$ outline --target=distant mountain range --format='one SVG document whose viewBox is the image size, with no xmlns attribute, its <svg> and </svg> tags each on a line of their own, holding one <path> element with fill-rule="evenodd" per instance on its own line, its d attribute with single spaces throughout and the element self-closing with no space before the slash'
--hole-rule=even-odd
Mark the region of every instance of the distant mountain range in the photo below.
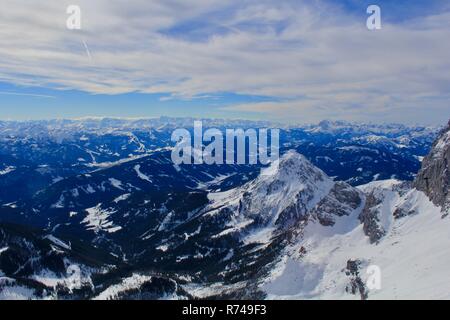
<svg viewBox="0 0 450 320">
<path fill-rule="evenodd" d="M 30 199 L 38 192 L 61 180 L 127 161 L 157 153 L 164 149 L 173 147 L 174 143 L 170 140 L 173 130 L 177 128 L 192 128 L 195 119 L 183 118 L 163 118 L 143 120 L 106 119 L 100 119 L 12 122 L 0 121 L 0 204 Z M 304 155 L 315 165 L 337 180 L 345 181 L 355 186 L 377 180 L 396 178 L 403 180 L 412 180 L 420 168 L 420 161 L 429 151 L 439 129 L 427 127 L 409 127 L 402 125 L 370 125 L 323 121 L 319 124 L 299 127 L 282 127 L 280 141 L 283 152 L 293 149 Z M 266 122 L 207 120 L 202 121 L 205 128 L 213 127 L 223 130 L 227 128 L 254 128 L 277 127 L 279 125 Z"/>
<path fill-rule="evenodd" d="M 448 164 L 450 146 L 448 128 L 409 127 L 401 125 L 374 125 L 324 121 L 317 125 L 281 128 L 282 155 L 279 163 L 266 167 L 246 165 L 173 165 L 170 158 L 171 134 L 175 128 L 192 128 L 193 119 L 162 118 L 145 120 L 87 119 L 75 121 L 0 122 L 0 298 L 119 299 L 266 298 L 273 299 L 296 298 L 306 299 L 347 298 L 450 298 L 445 268 L 449 256 L 446 233 L 450 206 Z M 273 127 L 270 123 L 239 121 L 205 120 L 204 126 L 222 129 Z M 381 271 L 381 288 L 373 291 L 367 284 L 369 266 L 377 266 Z"/>
</svg>

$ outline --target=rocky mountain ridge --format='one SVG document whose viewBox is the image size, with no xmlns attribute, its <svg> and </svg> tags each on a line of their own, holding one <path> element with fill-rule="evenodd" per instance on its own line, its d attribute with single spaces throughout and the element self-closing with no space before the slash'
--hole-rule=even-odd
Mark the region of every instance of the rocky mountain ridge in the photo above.
<svg viewBox="0 0 450 320">
<path fill-rule="evenodd" d="M 445 129 L 443 129 L 439 137 L 433 145 L 430 153 L 423 161 L 422 169 L 419 172 L 414 184 L 417 189 L 424 192 L 436 205 L 442 207 L 443 213 L 448 215 L 450 212 L 450 169 L 449 165 L 450 161 L 450 121 L 448 125 Z"/>
</svg>

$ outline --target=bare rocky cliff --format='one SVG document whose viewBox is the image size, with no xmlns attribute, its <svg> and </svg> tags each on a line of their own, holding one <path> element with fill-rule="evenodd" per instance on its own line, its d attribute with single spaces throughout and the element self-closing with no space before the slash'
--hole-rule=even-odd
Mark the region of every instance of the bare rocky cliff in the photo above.
<svg viewBox="0 0 450 320">
<path fill-rule="evenodd" d="M 450 156 L 450 121 L 446 128 L 442 131 L 439 137 L 433 145 L 431 152 L 423 161 L 422 168 L 418 174 L 414 184 L 417 189 L 424 192 L 431 200 L 436 205 L 442 207 L 444 214 L 449 214 L 450 210 L 450 172 L 449 168 Z"/>
</svg>

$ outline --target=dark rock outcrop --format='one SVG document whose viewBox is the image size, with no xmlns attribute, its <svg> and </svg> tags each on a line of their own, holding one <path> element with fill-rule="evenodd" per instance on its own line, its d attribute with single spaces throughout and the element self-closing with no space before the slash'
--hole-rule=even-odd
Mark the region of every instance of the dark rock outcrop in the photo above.
<svg viewBox="0 0 450 320">
<path fill-rule="evenodd" d="M 311 212 L 312 216 L 315 216 L 323 226 L 334 226 L 336 217 L 348 216 L 362 204 L 363 196 L 361 192 L 347 184 L 343 182 L 337 182 L 330 191 L 330 193 L 320 201 L 317 205 Z"/>
<path fill-rule="evenodd" d="M 379 222 L 378 211 L 378 206 L 382 203 L 383 199 L 378 198 L 373 192 L 366 196 L 366 201 L 365 206 L 359 217 L 359 219 L 363 225 L 363 229 L 365 234 L 369 237 L 371 243 L 377 243 L 385 234 L 385 230 L 382 229 Z"/>
<path fill-rule="evenodd" d="M 425 193 L 435 205 L 440 206 L 445 214 L 448 214 L 450 210 L 450 172 L 449 168 L 450 156 L 450 123 L 441 133 L 437 140 L 433 145 L 432 150 L 428 156 L 423 160 L 422 168 L 418 174 L 414 183 L 414 186 L 419 190 Z"/>
<path fill-rule="evenodd" d="M 346 292 L 355 295 L 359 294 L 362 300 L 368 300 L 368 293 L 365 285 L 363 281 L 360 276 L 360 272 L 359 272 L 361 265 L 361 261 L 357 260 L 348 260 L 347 265 L 345 271 L 346 276 L 349 277 L 350 281 L 349 285 L 346 286 Z"/>
</svg>

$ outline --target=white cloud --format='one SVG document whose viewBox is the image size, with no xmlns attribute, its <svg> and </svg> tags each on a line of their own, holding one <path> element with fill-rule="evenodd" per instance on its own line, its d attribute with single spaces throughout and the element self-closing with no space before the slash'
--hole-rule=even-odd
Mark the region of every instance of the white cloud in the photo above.
<svg viewBox="0 0 450 320">
<path fill-rule="evenodd" d="M 4 95 L 21 96 L 26 96 L 38 98 L 55 98 L 55 96 L 47 95 L 38 94 L 34 94 L 18 92 L 0 91 L 0 95 Z"/>
<path fill-rule="evenodd" d="M 268 116 L 279 117 L 281 110 L 290 110 L 283 115 L 288 119 L 345 118 L 372 118 L 397 121 L 405 116 L 412 120 L 425 113 L 431 122 L 439 118 L 424 110 L 449 114 L 450 64 L 450 13 L 448 12 L 395 24 L 384 23 L 381 31 L 367 31 L 364 21 L 321 2 L 276 1 L 156 0 L 152 1 L 134 0 L 132 4 L 117 0 L 77 1 L 82 10 L 82 31 L 73 31 L 65 29 L 66 7 L 74 1 L 44 1 L 4 0 L 0 18 L 0 80 L 22 85 L 50 86 L 63 89 L 77 89 L 93 93 L 115 94 L 129 92 L 166 93 L 168 97 L 191 97 L 223 92 L 276 97 L 283 101 L 230 106 L 228 110 L 263 112 Z M 84 42 L 88 45 L 90 56 L 86 53 Z"/>
</svg>

